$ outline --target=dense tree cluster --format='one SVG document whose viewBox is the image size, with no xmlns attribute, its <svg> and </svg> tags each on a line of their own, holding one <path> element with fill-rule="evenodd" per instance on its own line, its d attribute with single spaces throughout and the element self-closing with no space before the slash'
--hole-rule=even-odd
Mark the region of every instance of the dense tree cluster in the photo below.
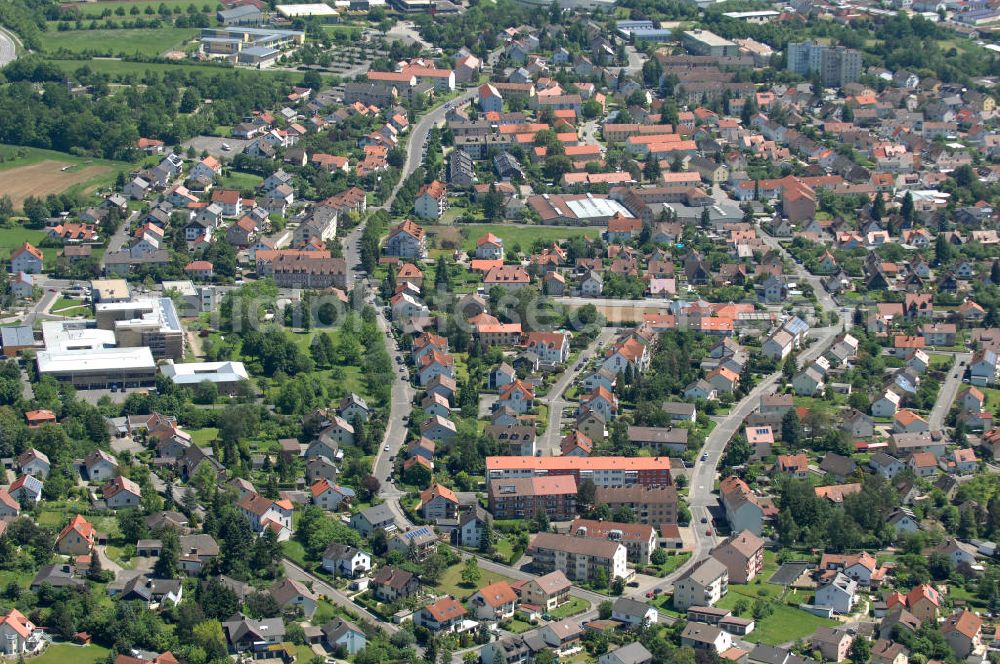
<svg viewBox="0 0 1000 664">
<path fill-rule="evenodd" d="M 2 71 L 9 83 L 0 87 L 0 112 L 6 120 L 0 126 L 0 142 L 51 149 L 78 154 L 117 159 L 129 159 L 133 144 L 140 136 L 158 138 L 169 144 L 176 144 L 193 135 L 213 132 L 216 126 L 236 124 L 251 110 L 272 107 L 285 95 L 293 78 L 256 76 L 250 73 L 206 68 L 204 73 L 180 69 L 163 74 L 148 72 L 123 89 L 111 89 L 107 76 L 94 74 L 85 64 L 72 78 L 91 87 L 91 95 L 73 95 L 65 85 L 66 73 L 49 62 L 30 56 L 17 59 Z M 214 102 L 195 113 L 186 100 L 211 98 Z M 43 94 L 37 94 L 31 84 L 41 84 Z"/>
</svg>

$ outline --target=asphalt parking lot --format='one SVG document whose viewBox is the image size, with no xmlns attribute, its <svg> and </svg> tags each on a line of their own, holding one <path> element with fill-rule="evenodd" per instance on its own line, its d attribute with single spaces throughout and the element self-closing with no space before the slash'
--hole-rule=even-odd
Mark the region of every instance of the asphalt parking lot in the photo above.
<svg viewBox="0 0 1000 664">
<path fill-rule="evenodd" d="M 212 156 L 229 160 L 235 155 L 240 153 L 251 141 L 245 139 L 213 137 L 209 136 L 198 136 L 190 139 L 182 144 L 182 148 L 186 151 L 189 147 L 193 147 L 197 154 L 201 154 L 206 151 Z M 227 144 L 231 149 L 227 151 L 222 148 L 223 143 Z"/>
</svg>

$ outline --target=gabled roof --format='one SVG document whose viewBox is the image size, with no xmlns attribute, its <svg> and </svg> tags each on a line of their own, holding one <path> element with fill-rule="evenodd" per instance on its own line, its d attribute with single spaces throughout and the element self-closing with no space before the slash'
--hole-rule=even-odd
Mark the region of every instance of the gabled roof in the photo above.
<svg viewBox="0 0 1000 664">
<path fill-rule="evenodd" d="M 442 623 L 457 620 L 463 617 L 465 613 L 465 609 L 458 601 L 451 597 L 445 597 L 424 607 L 423 611 L 427 612 L 435 622 Z"/>
<path fill-rule="evenodd" d="M 508 604 L 513 603 L 517 601 L 517 596 L 510 584 L 505 581 L 499 581 L 482 588 L 477 592 L 488 606 L 495 608 Z"/>
<path fill-rule="evenodd" d="M 57 541 L 60 541 L 71 533 L 75 532 L 85 539 L 92 542 L 95 534 L 95 530 L 92 524 L 90 524 L 84 516 L 77 514 L 71 520 L 62 530 L 57 537 Z"/>
<path fill-rule="evenodd" d="M 105 498 L 109 499 L 122 492 L 125 491 L 137 496 L 141 496 L 141 490 L 138 484 L 131 480 L 121 476 L 117 476 L 110 482 L 104 486 L 102 490 Z"/>
<path fill-rule="evenodd" d="M 419 494 L 421 498 L 420 505 L 422 506 L 428 504 L 436 497 L 440 497 L 453 504 L 458 505 L 460 501 L 453 490 L 440 484 L 436 483 Z"/>
<path fill-rule="evenodd" d="M 0 625 L 6 624 L 10 626 L 21 638 L 26 639 L 29 637 L 34 629 L 34 625 L 17 609 L 11 609 L 8 613 L 0 618 Z"/>
<path fill-rule="evenodd" d="M 957 632 L 969 639 L 973 639 L 981 632 L 983 621 L 978 615 L 967 610 L 963 610 L 953 614 L 947 618 L 941 627 L 941 632 L 946 635 L 953 632 Z"/>
</svg>

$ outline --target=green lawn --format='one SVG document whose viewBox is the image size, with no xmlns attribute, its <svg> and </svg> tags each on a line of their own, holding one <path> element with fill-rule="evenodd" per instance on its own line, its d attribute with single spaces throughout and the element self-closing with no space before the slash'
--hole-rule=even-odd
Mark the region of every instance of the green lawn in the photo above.
<svg viewBox="0 0 1000 664">
<path fill-rule="evenodd" d="M 191 436 L 193 441 L 196 445 L 203 446 L 209 445 L 218 436 L 218 428 L 208 427 L 204 428 L 191 430 L 188 432 Z"/>
<path fill-rule="evenodd" d="M 131 546 L 124 548 L 108 544 L 105 548 L 105 552 L 109 559 L 126 569 L 134 569 L 136 565 L 135 547 Z"/>
<path fill-rule="evenodd" d="M 261 176 L 253 174 L 235 171 L 231 171 L 219 180 L 218 186 L 221 188 L 246 190 L 250 189 L 254 189 L 264 180 Z"/>
<path fill-rule="evenodd" d="M 311 621 L 314 625 L 324 625 L 337 615 L 335 607 L 328 600 L 319 600 L 317 603 L 317 607 Z"/>
<path fill-rule="evenodd" d="M 89 308 L 87 304 L 81 299 L 60 296 L 53 304 L 50 310 L 51 313 L 61 313 L 67 310 L 63 315 L 74 316 L 81 315 L 85 315 L 85 309 Z"/>
<path fill-rule="evenodd" d="M 667 561 L 662 565 L 659 568 L 658 576 L 665 576 L 671 573 L 687 562 L 691 556 L 691 552 L 686 552 L 667 556 Z"/>
<path fill-rule="evenodd" d="M 785 605 L 777 605 L 771 615 L 756 623 L 755 630 L 745 638 L 748 642 L 775 645 L 804 638 L 814 633 L 818 628 L 826 626 L 831 627 L 841 624 L 837 621 L 818 617 L 802 610 Z"/>
<path fill-rule="evenodd" d="M 766 598 L 771 600 L 773 611 L 771 615 L 757 622 L 755 630 L 745 638 L 750 642 L 774 645 L 800 639 L 813 633 L 818 627 L 838 625 L 837 621 L 821 618 L 785 603 L 791 597 L 795 597 L 795 593 L 782 599 L 782 587 L 771 584 L 730 584 L 728 594 L 715 605 L 722 608 L 732 609 L 740 599 L 745 599 L 750 606 L 759 596 L 759 590 L 767 590 Z M 768 578 L 768 574 L 764 573 L 761 578 Z M 801 596 L 801 601 L 805 602 L 806 598 Z"/>
<path fill-rule="evenodd" d="M 516 634 L 520 634 L 528 631 L 537 628 L 538 624 L 533 624 L 515 617 L 508 622 L 503 628 Z"/>
<path fill-rule="evenodd" d="M 15 225 L 0 227 L 0 254 L 5 260 L 9 258 L 12 250 L 28 242 L 37 247 L 46 236 L 46 231 L 31 229 L 15 224 Z M 55 262 L 56 249 L 42 249 L 47 267 Z"/>
<path fill-rule="evenodd" d="M 931 369 L 942 370 L 947 370 L 954 362 L 954 357 L 950 355 L 935 353 L 929 353 L 930 367 Z"/>
<path fill-rule="evenodd" d="M 90 164 L 101 165 L 124 170 L 131 167 L 131 164 L 106 160 L 86 158 L 62 152 L 37 148 L 5 144 L 0 143 L 0 170 L 8 169 L 31 165 L 47 160 L 56 160 L 76 164 Z"/>
<path fill-rule="evenodd" d="M 288 540 L 282 543 L 282 551 L 285 556 L 301 566 L 306 566 L 304 546 L 296 540 Z"/>
<path fill-rule="evenodd" d="M 540 239 L 547 243 L 586 235 L 596 239 L 601 231 L 596 228 L 585 228 L 558 226 L 517 227 L 504 224 L 457 224 L 453 226 L 447 225 L 428 226 L 427 231 L 432 234 L 448 228 L 457 228 L 461 230 L 462 236 L 462 248 L 466 251 L 474 249 L 479 238 L 487 233 L 491 232 L 502 239 L 507 250 L 511 250 L 515 244 L 519 244 L 523 252 L 528 252 L 535 241 Z"/>
<path fill-rule="evenodd" d="M 480 569 L 480 579 L 474 587 L 466 587 L 461 580 L 461 575 L 465 563 L 459 563 L 447 569 L 442 575 L 438 583 L 433 586 L 435 592 L 439 594 L 449 594 L 462 601 L 475 593 L 478 589 L 499 581 L 513 582 L 511 578 Z"/>
<path fill-rule="evenodd" d="M 40 655 L 29 659 L 33 664 L 65 664 L 72 661 L 76 664 L 97 664 L 107 661 L 110 650 L 94 644 L 87 646 L 78 646 L 70 644 L 52 644 Z"/>
<path fill-rule="evenodd" d="M 181 50 L 184 42 L 191 40 L 200 32 L 197 28 L 160 27 L 153 29 L 108 29 L 59 31 L 53 30 L 41 33 L 42 49 L 50 54 L 63 50 L 75 53 L 93 52 L 107 55 L 138 54 L 153 56 L 159 55 L 169 50 Z"/>
<path fill-rule="evenodd" d="M 119 172 L 127 172 L 134 167 L 132 163 L 83 157 L 62 152 L 29 147 L 0 144 L 0 170 L 13 169 L 36 164 L 47 160 L 61 162 L 69 165 L 67 172 L 72 173 L 78 167 L 103 167 L 100 172 L 87 179 L 60 189 L 50 183 L 48 187 L 36 188 L 35 195 L 42 196 L 52 193 L 88 193 L 97 188 L 108 187 L 114 182 Z M 44 236 L 44 230 L 35 231 L 38 239 Z M 56 250 L 52 249 L 51 254 L 54 258 Z M 15 205 L 20 204 L 15 199 Z"/>
<path fill-rule="evenodd" d="M 513 545 L 510 539 L 503 535 L 502 537 L 498 538 L 495 545 L 495 551 L 499 554 L 510 564 L 517 562 L 511 559 L 513 555 Z"/>
<path fill-rule="evenodd" d="M 978 389 L 983 393 L 986 399 L 986 410 L 993 413 L 1000 411 L 1000 389 L 985 387 L 979 387 Z"/>
<path fill-rule="evenodd" d="M 554 619 L 564 619 L 584 612 L 590 609 L 590 603 L 580 598 L 572 597 L 569 601 L 549 612 Z"/>
<path fill-rule="evenodd" d="M 64 509 L 58 509 L 48 508 L 38 513 L 36 519 L 39 526 L 46 526 L 59 529 L 66 525 L 67 517 L 67 511 Z"/>
</svg>

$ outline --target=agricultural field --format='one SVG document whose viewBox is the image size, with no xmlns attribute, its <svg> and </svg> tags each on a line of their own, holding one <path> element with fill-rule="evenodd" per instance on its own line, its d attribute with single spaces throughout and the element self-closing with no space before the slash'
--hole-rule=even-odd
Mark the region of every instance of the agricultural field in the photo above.
<svg viewBox="0 0 1000 664">
<path fill-rule="evenodd" d="M 76 53 L 93 52 L 111 54 L 137 54 L 153 56 L 159 55 L 169 50 L 180 50 L 184 43 L 195 37 L 200 31 L 195 28 L 160 27 L 155 29 L 108 29 L 59 31 L 51 30 L 42 34 L 43 49 L 50 54 L 63 50 Z"/>
<path fill-rule="evenodd" d="M 10 195 L 16 209 L 29 196 L 43 196 L 62 193 L 72 190 L 82 193 L 91 193 L 101 187 L 110 186 L 119 172 L 128 170 L 130 164 L 94 159 L 86 159 L 63 153 L 32 148 L 0 146 L 0 170 L 3 174 L 0 184 L 0 194 Z"/>
</svg>

